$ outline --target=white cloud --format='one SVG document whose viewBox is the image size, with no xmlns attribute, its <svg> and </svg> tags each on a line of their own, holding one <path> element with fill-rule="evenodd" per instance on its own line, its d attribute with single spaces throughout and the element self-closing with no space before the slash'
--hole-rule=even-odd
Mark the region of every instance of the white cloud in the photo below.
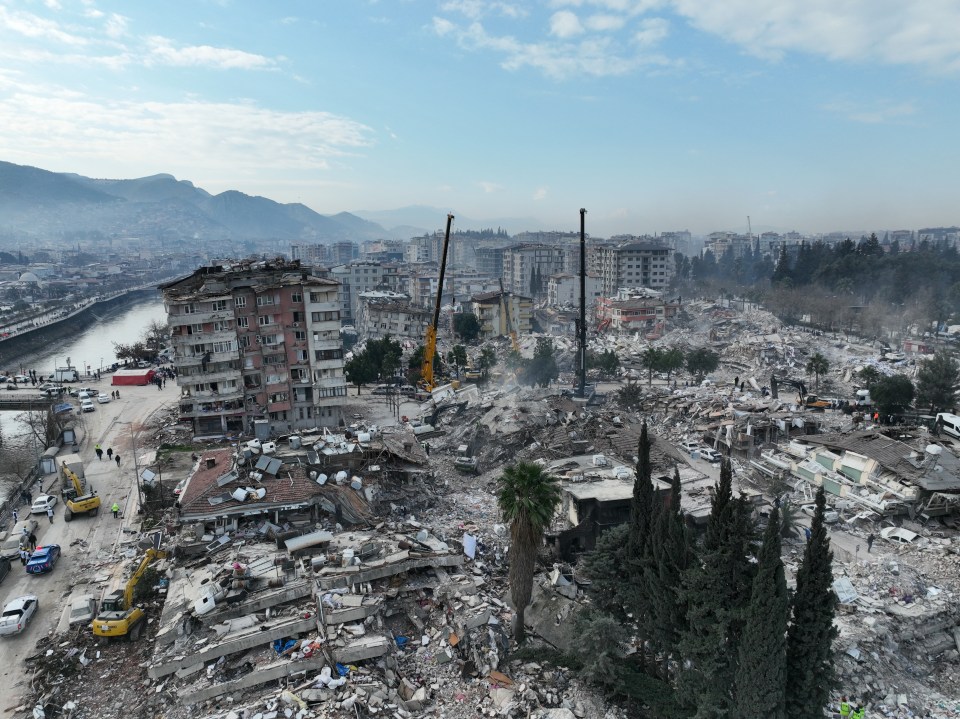
<svg viewBox="0 0 960 719">
<path fill-rule="evenodd" d="M 28 38 L 51 40 L 60 43 L 75 46 L 81 46 L 87 44 L 87 40 L 80 36 L 66 31 L 56 22 L 28 12 L 9 10 L 5 5 L 0 5 L 0 30 L 6 29 Z"/>
<path fill-rule="evenodd" d="M 112 38 L 120 37 L 126 34 L 128 23 L 128 18 L 112 12 L 105 24 L 105 31 L 108 36 Z"/>
<path fill-rule="evenodd" d="M 0 74 L 0 155 L 13 162 L 60 167 L 73 161 L 77 166 L 126 167 L 129 174 L 137 174 L 145 168 L 162 169 L 198 180 L 215 173 L 254 173 L 259 171 L 288 172 L 327 169 L 374 145 L 373 129 L 351 119 L 324 112 L 282 112 L 264 108 L 250 102 L 145 102 L 98 99 L 62 87 L 18 86 L 17 76 Z"/>
<path fill-rule="evenodd" d="M 451 21 L 438 17 L 433 17 L 433 29 L 436 34 L 441 37 L 455 32 L 457 28 Z"/>
<path fill-rule="evenodd" d="M 550 30 L 550 34 L 556 37 L 563 38 L 567 38 L 582 34 L 584 29 L 577 15 L 569 11 L 560 11 L 551 16 L 549 23 Z"/>
<path fill-rule="evenodd" d="M 435 30 L 438 34 L 454 36 L 460 46 L 470 50 L 489 50 L 505 56 L 500 65 L 507 70 L 518 70 L 524 67 L 534 68 L 555 79 L 562 79 L 577 75 L 584 75 L 596 77 L 624 75 L 639 68 L 669 66 L 673 62 L 662 55 L 627 52 L 610 36 L 588 36 L 577 42 L 548 41 L 537 43 L 524 43 L 511 36 L 497 36 L 488 34 L 480 23 L 473 23 L 464 29 L 445 20 L 438 25 L 435 18 Z"/>
<path fill-rule="evenodd" d="M 277 61 L 265 56 L 231 48 L 219 48 L 206 45 L 177 47 L 166 37 L 154 36 L 147 39 L 148 51 L 146 63 L 151 64 L 186 67 L 191 66 L 202 66 L 223 69 L 264 69 L 274 67 Z"/>
<path fill-rule="evenodd" d="M 655 45 L 667 37 L 669 33 L 669 25 L 668 21 L 662 18 L 646 18 L 640 22 L 639 29 L 633 34 L 633 40 L 638 44 L 642 46 L 650 46 Z"/>
<path fill-rule="evenodd" d="M 487 181 L 480 181 L 478 184 L 481 188 L 485 194 L 491 194 L 499 192 L 503 190 L 503 187 L 499 184 Z"/>
<path fill-rule="evenodd" d="M 833 59 L 859 62 L 878 61 L 886 63 L 923 66 L 936 72 L 960 70 L 960 5 L 953 0 L 930 0 L 923 2 L 904 2 L 900 0 L 723 0 L 671 0 L 672 7 L 699 29 L 719 36 L 744 48 L 747 52 L 768 58 L 778 58 L 789 51 L 800 51 Z"/>
<path fill-rule="evenodd" d="M 553 7 L 596 7 L 606 11 L 616 12 L 631 16 L 636 16 L 661 7 L 666 4 L 666 0 L 551 0 L 549 4 Z"/>
<path fill-rule="evenodd" d="M 532 197 L 533 201 L 540 201 L 546 199 L 548 193 L 548 189 L 544 187 L 540 187 L 535 190 Z"/>
<path fill-rule="evenodd" d="M 883 101 L 874 103 L 856 102 L 849 100 L 842 100 L 824 105 L 823 109 L 845 117 L 851 121 L 868 124 L 902 123 L 917 113 L 917 108 L 914 102 L 910 101 L 896 103 L 888 101 Z"/>
<path fill-rule="evenodd" d="M 499 15 L 515 19 L 527 16 L 528 12 L 525 8 L 518 4 L 493 0 L 447 0 L 440 5 L 442 12 L 457 12 L 471 20 L 477 20 L 489 15 Z"/>
<path fill-rule="evenodd" d="M 626 23 L 626 17 L 607 14 L 597 14 L 586 17 L 585 24 L 588 29 L 599 32 L 620 30 Z"/>
</svg>

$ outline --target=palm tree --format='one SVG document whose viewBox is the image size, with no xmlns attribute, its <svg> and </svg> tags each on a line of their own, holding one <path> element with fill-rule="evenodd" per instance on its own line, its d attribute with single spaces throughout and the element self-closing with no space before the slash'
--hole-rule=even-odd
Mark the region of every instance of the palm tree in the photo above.
<svg viewBox="0 0 960 719">
<path fill-rule="evenodd" d="M 819 390 L 819 382 L 820 376 L 828 372 L 830 365 L 828 360 L 820 353 L 816 351 L 809 359 L 806 365 L 806 372 L 814 374 L 817 392 Z"/>
<path fill-rule="evenodd" d="M 537 464 L 521 462 L 506 468 L 498 481 L 498 504 L 505 520 L 510 525 L 511 541 L 509 569 L 508 575 L 512 601 L 515 609 L 513 635 L 518 642 L 524 640 L 524 612 L 531 599 L 537 553 L 541 545 L 544 532 L 549 525 L 560 503 L 561 495 L 557 478 L 549 474 Z"/>
</svg>

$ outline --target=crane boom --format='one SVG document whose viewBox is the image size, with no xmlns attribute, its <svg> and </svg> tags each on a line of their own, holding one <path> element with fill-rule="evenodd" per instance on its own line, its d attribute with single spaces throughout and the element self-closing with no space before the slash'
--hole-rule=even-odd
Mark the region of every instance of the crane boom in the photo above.
<svg viewBox="0 0 960 719">
<path fill-rule="evenodd" d="M 426 391 L 432 391 L 435 386 L 434 370 L 433 365 L 437 342 L 437 328 L 439 323 L 444 277 L 452 222 L 454 218 L 454 214 L 448 214 L 438 281 L 438 286 L 432 323 L 427 327 L 421 371 L 421 381 Z"/>
</svg>

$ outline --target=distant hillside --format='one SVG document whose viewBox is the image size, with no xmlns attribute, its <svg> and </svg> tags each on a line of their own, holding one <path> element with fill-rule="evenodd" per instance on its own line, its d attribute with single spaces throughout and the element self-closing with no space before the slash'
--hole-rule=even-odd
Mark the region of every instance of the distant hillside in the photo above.
<svg viewBox="0 0 960 719">
<path fill-rule="evenodd" d="M 251 240 L 267 239 L 327 243 L 346 240 L 359 242 L 391 237 L 380 225 L 345 212 L 332 216 L 322 215 L 301 204 L 282 204 L 266 198 L 231 190 L 214 196 L 188 181 L 179 181 L 169 173 L 134 179 L 95 179 L 71 173 L 55 173 L 32 167 L 0 162 L 0 232 L 7 236 L 40 237 L 79 231 L 99 231 L 106 235 L 171 236 Z"/>
<path fill-rule="evenodd" d="M 376 223 L 385 228 L 389 228 L 391 234 L 403 233 L 402 237 L 409 237 L 431 233 L 445 228 L 447 213 L 452 211 L 455 216 L 454 229 L 465 230 L 498 229 L 502 228 L 512 235 L 523 231 L 532 230 L 542 227 L 543 223 L 535 218 L 498 218 L 479 220 L 457 214 L 456 210 L 445 209 L 421 205 L 415 205 L 389 210 L 354 210 L 351 214 Z M 412 229 L 418 230 L 413 233 L 408 233 Z"/>
</svg>

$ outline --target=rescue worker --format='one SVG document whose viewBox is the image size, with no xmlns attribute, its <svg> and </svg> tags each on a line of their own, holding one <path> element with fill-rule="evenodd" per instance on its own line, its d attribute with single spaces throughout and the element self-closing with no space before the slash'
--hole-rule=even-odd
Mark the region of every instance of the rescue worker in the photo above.
<svg viewBox="0 0 960 719">
<path fill-rule="evenodd" d="M 865 711 L 863 707 L 858 705 L 854 710 L 851 715 L 851 719 L 864 719 Z"/>
<path fill-rule="evenodd" d="M 99 443 L 95 445 L 95 452 L 98 458 L 98 460 L 102 460 L 103 453 L 103 449 Z"/>
<path fill-rule="evenodd" d="M 118 518 L 120 507 L 118 503 L 114 502 L 111 508 L 111 510 L 115 519 Z"/>
<path fill-rule="evenodd" d="M 847 697 L 843 696 L 840 703 L 839 708 L 839 714 L 842 719 L 849 719 L 851 711 L 851 707 Z"/>
</svg>

